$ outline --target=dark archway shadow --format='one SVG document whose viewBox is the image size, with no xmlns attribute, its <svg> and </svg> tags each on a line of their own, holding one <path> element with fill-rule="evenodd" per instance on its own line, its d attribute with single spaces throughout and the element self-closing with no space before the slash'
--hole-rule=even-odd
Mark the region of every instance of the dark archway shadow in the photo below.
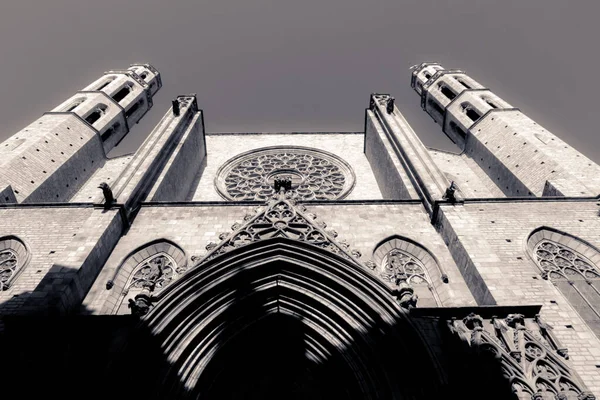
<svg viewBox="0 0 600 400">
<path fill-rule="evenodd" d="M 502 371 L 477 369 L 477 356 L 465 355 L 459 344 L 439 333 L 431 335 L 413 324 L 409 316 L 397 306 L 387 289 L 360 267 L 322 249 L 288 240 L 276 239 L 233 251 L 198 267 L 161 293 L 151 313 L 142 319 L 132 316 L 97 316 L 82 310 L 81 314 L 63 316 L 19 315 L 3 317 L 4 328 L 0 333 L 0 342 L 4 347 L 0 371 L 4 380 L 18 389 L 23 398 L 102 399 L 311 399 L 422 399 L 447 398 L 480 399 L 484 389 L 488 399 L 503 399 L 506 392 L 495 389 L 498 379 L 482 380 L 490 373 L 499 378 Z M 481 382 L 473 382 L 470 377 L 481 377 Z M 445 338 L 435 343 L 435 336 Z"/>
</svg>

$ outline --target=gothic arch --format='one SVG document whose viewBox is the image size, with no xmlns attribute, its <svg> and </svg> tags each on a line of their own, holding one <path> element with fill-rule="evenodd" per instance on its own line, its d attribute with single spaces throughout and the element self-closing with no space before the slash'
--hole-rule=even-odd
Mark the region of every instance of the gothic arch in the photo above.
<svg viewBox="0 0 600 400">
<path fill-rule="evenodd" d="M 420 306 L 430 307 L 440 306 L 441 302 L 435 287 L 448 282 L 448 277 L 433 254 L 420 244 L 408 238 L 397 235 L 382 240 L 375 248 L 373 255 L 376 273 L 393 287 L 400 285 L 399 278 L 413 288 L 418 296 Z"/>
<path fill-rule="evenodd" d="M 28 263 L 30 258 L 30 253 L 25 243 L 15 236 L 10 235 L 8 236 L 0 237 L 0 291 L 9 289 Z"/>
<path fill-rule="evenodd" d="M 143 291 L 144 287 L 151 286 L 155 292 L 159 292 L 181 276 L 188 269 L 186 253 L 176 243 L 166 239 L 157 239 L 141 246 L 128 254 L 121 262 L 112 277 L 107 283 L 107 289 L 117 291 L 120 295 L 112 313 L 123 314 L 129 314 L 128 301 Z"/>
<path fill-rule="evenodd" d="M 600 338 L 600 251 L 589 243 L 570 234 L 548 227 L 541 227 L 532 232 L 527 241 L 528 254 L 539 269 L 543 278 L 549 280 L 563 295 L 595 334 Z"/>
<path fill-rule="evenodd" d="M 315 382 L 326 383 L 323 393 L 342 399 L 407 398 L 433 398 L 443 381 L 432 354 L 406 314 L 394 300 L 389 290 L 366 270 L 352 261 L 311 244 L 278 236 L 235 249 L 192 268 L 183 278 L 175 282 L 152 299 L 154 306 L 142 320 L 151 332 L 155 345 L 161 348 L 169 365 L 156 375 L 159 398 L 220 398 L 223 392 L 248 383 L 243 377 L 259 369 L 262 380 L 274 374 L 290 381 L 312 394 Z M 260 363 L 262 358 L 268 359 L 273 353 L 266 348 L 254 353 L 255 341 L 244 342 L 248 334 L 255 338 L 287 330 L 283 327 L 292 325 L 297 336 L 287 336 L 275 353 L 283 352 L 283 357 L 274 369 Z M 244 375 L 236 375 L 236 365 L 252 359 Z M 294 365 L 302 365 L 301 371 L 287 374 Z"/>
</svg>

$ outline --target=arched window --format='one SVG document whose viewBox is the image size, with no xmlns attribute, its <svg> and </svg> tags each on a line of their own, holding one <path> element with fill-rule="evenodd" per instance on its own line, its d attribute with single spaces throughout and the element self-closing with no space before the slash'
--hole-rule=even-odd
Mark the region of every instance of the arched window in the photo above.
<svg viewBox="0 0 600 400">
<path fill-rule="evenodd" d="M 148 77 L 147 71 L 146 73 L 145 71 L 141 73 L 140 76 L 142 79 L 146 79 L 147 75 Z"/>
<path fill-rule="evenodd" d="M 129 304 L 140 294 L 157 294 L 182 275 L 188 269 L 186 256 L 182 249 L 167 240 L 160 240 L 146 245 L 129 255 L 117 270 L 114 276 L 107 284 L 108 289 L 117 290 L 121 293 L 116 309 L 111 311 L 120 314 L 130 314 Z M 119 282 L 125 282 L 124 286 L 116 287 Z M 124 278 L 118 279 L 119 275 Z"/>
<path fill-rule="evenodd" d="M 100 119 L 105 112 L 107 108 L 107 106 L 103 104 L 100 104 L 89 114 L 85 117 L 86 122 L 87 122 L 91 125 L 92 125 Z"/>
<path fill-rule="evenodd" d="M 600 253 L 585 243 L 567 235 L 548 229 L 542 229 L 533 234 L 529 240 L 529 245 L 536 263 L 542 271 L 542 277 L 551 281 L 560 291 L 596 335 L 600 338 L 600 270 L 597 265 L 592 259 L 600 260 Z"/>
<path fill-rule="evenodd" d="M 115 123 L 101 135 L 102 140 L 105 141 L 116 132 L 120 129 L 121 124 L 118 122 Z"/>
<path fill-rule="evenodd" d="M 373 259 L 376 270 L 381 278 L 389 284 L 394 292 L 401 294 L 403 289 L 410 288 L 417 297 L 419 307 L 435 307 L 441 304 L 438 295 L 433 286 L 433 280 L 447 282 L 446 276 L 433 256 L 423 247 L 407 239 L 399 237 L 393 237 L 377 246 L 373 254 Z"/>
<path fill-rule="evenodd" d="M 499 107 L 490 99 L 486 97 L 481 98 L 492 108 L 495 109 Z"/>
<path fill-rule="evenodd" d="M 430 72 L 426 71 L 424 72 L 424 76 L 427 80 L 431 78 L 432 74 Z"/>
<path fill-rule="evenodd" d="M 86 99 L 85 97 L 81 97 L 74 100 L 74 101 L 65 111 L 67 112 L 71 112 L 84 102 Z"/>
<path fill-rule="evenodd" d="M 117 103 L 124 99 L 132 90 L 132 85 L 133 84 L 129 83 L 122 88 L 114 95 L 112 97 Z"/>
<path fill-rule="evenodd" d="M 449 99 L 452 100 L 456 97 L 456 93 L 446 85 L 442 83 L 440 83 L 439 86 L 440 92 Z"/>
<path fill-rule="evenodd" d="M 433 109 L 443 116 L 444 115 L 444 111 L 440 105 L 435 101 L 433 99 L 429 99 L 428 103 L 431 107 Z"/>
<path fill-rule="evenodd" d="M 130 109 L 126 111 L 126 118 L 130 118 L 139 108 L 144 102 L 143 99 L 141 99 L 133 105 Z"/>
<path fill-rule="evenodd" d="M 478 120 L 481 116 L 469 103 L 462 103 L 461 107 L 464 113 L 474 122 Z"/>
<path fill-rule="evenodd" d="M 16 237 L 9 236 L 7 237 L 0 238 L 0 291 L 9 289 L 11 285 L 28 261 L 29 254 L 24 244 Z"/>
<path fill-rule="evenodd" d="M 110 76 L 106 78 L 106 80 L 95 90 L 101 90 L 108 86 L 108 85 L 116 79 L 116 77 L 112 76 Z"/>
<path fill-rule="evenodd" d="M 454 121 L 450 121 L 449 125 L 452 131 L 460 136 L 460 137 L 465 138 L 466 136 L 466 132 L 459 127 Z"/>
<path fill-rule="evenodd" d="M 467 89 L 472 89 L 472 88 L 469 84 L 465 82 L 465 80 L 459 77 L 454 78 L 463 86 Z"/>
</svg>

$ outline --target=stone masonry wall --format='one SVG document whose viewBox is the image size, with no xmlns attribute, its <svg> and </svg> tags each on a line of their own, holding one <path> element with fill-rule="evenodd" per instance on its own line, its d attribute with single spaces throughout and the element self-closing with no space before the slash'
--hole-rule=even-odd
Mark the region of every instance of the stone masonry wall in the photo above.
<svg viewBox="0 0 600 400">
<path fill-rule="evenodd" d="M 441 206 L 439 220 L 440 231 L 473 294 L 480 305 L 514 305 L 541 304 L 543 319 L 554 326 L 554 331 L 571 354 L 571 362 L 593 392 L 600 394 L 600 341 L 588 328 L 566 299 L 551 282 L 541 278 L 541 273 L 527 251 L 527 239 L 536 228 L 545 226 L 565 232 L 585 241 L 600 249 L 600 218 L 598 214 L 598 206 L 595 201 L 514 201 L 510 202 L 476 202 L 453 206 Z"/>
<path fill-rule="evenodd" d="M 314 148 L 332 153 L 340 157 L 351 165 L 356 175 L 356 185 L 346 199 L 383 199 L 369 162 L 363 152 L 364 140 L 364 135 L 353 133 L 264 134 L 206 134 L 207 162 L 198 183 L 195 193 L 191 198 L 195 201 L 218 201 L 223 200 L 216 191 L 214 187 L 215 173 L 227 160 L 247 151 L 264 147 L 285 145 L 294 146 L 301 146 Z"/>
<path fill-rule="evenodd" d="M 413 240 L 429 250 L 448 274 L 449 283 L 442 283 L 439 270 L 428 271 L 435 289 L 443 305 L 448 306 L 474 305 L 475 301 L 461 278 L 460 273 L 441 238 L 435 231 L 421 205 L 417 204 L 344 204 L 320 205 L 307 203 L 308 212 L 315 213 L 320 221 L 326 222 L 328 229 L 335 229 L 339 234 L 337 240 L 344 240 L 354 249 L 359 250 L 362 254 L 362 262 L 371 259 L 376 246 L 382 241 L 393 235 L 400 235 Z M 122 237 L 93 286 L 84 303 L 85 308 L 94 313 L 110 313 L 122 300 L 120 283 L 125 282 L 127 277 L 115 278 L 115 286 L 110 290 L 106 290 L 106 282 L 112 279 L 116 270 L 125 260 L 128 255 L 153 240 L 164 239 L 171 241 L 183 249 L 189 262 L 192 256 L 200 257 L 206 254 L 206 245 L 210 242 L 220 243 L 218 236 L 222 232 L 231 232 L 230 228 L 235 222 L 243 223 L 243 217 L 254 210 L 257 206 L 220 205 L 168 206 L 143 206 L 136 218 L 135 222 L 126 235 Z"/>
</svg>

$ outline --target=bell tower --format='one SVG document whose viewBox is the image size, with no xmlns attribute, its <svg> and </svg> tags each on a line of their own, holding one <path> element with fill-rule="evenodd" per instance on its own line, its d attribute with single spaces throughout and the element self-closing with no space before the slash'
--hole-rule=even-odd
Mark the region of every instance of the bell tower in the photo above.
<svg viewBox="0 0 600 400">
<path fill-rule="evenodd" d="M 423 63 L 412 68 L 411 87 L 420 95 L 422 108 L 441 126 L 444 133 L 463 150 L 463 154 L 471 158 L 481 168 L 506 196 L 571 196 L 597 196 L 600 192 L 600 167 L 556 136 L 549 132 L 531 119 L 460 70 L 448 70 L 436 63 Z"/>
<path fill-rule="evenodd" d="M 104 162 L 107 153 L 115 147 L 152 106 L 152 98 L 162 85 L 159 72 L 149 64 L 134 64 L 129 69 L 108 71 L 104 75 L 28 126 L 5 141 L 0 147 L 0 202 L 46 202 L 67 201 Z"/>
</svg>

